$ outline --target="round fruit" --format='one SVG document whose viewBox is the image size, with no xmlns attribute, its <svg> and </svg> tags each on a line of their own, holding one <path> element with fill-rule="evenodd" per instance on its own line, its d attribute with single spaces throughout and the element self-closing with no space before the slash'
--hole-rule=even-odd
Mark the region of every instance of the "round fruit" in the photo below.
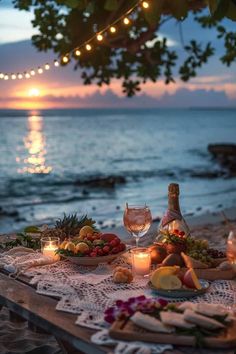
<svg viewBox="0 0 236 354">
<path fill-rule="evenodd" d="M 68 241 L 64 240 L 66 241 L 64 241 L 60 244 L 59 249 L 65 249 L 66 245 L 67 245 Z"/>
<path fill-rule="evenodd" d="M 65 250 L 66 250 L 70 251 L 75 252 L 76 247 L 74 243 L 72 242 L 67 242 L 66 247 L 65 245 Z"/>
<path fill-rule="evenodd" d="M 105 246 L 101 249 L 103 250 L 104 254 L 108 254 L 110 250 L 109 246 Z"/>
<path fill-rule="evenodd" d="M 157 264 L 161 263 L 165 258 L 167 255 L 167 253 L 165 247 L 162 246 L 164 245 L 153 244 L 155 245 L 150 246 L 149 249 L 151 252 L 151 259 L 152 263 Z"/>
<path fill-rule="evenodd" d="M 84 253 L 88 251 L 89 251 L 89 247 L 85 242 L 81 242 L 77 244 L 76 247 L 76 252 L 79 252 Z"/>
<path fill-rule="evenodd" d="M 169 243 L 165 245 L 166 249 L 166 250 L 168 254 L 176 253 L 179 254 L 186 251 L 186 245 L 183 243 L 179 243 L 181 242 L 174 244 Z"/>
<path fill-rule="evenodd" d="M 80 230 L 79 235 L 80 237 L 84 237 L 88 234 L 93 234 L 94 230 L 91 226 L 85 225 L 87 226 L 83 226 Z"/>
</svg>

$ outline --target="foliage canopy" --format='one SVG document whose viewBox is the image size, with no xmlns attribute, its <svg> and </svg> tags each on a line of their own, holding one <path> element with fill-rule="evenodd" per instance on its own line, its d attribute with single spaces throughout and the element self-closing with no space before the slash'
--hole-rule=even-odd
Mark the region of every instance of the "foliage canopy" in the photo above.
<svg viewBox="0 0 236 354">
<path fill-rule="evenodd" d="M 176 65 L 181 79 L 185 82 L 197 75 L 197 70 L 205 64 L 214 53 L 214 48 L 210 42 L 203 45 L 200 41 L 193 39 L 188 43 L 183 43 L 186 57 L 182 63 L 178 65 L 178 52 L 167 45 L 167 38 L 160 37 L 158 33 L 165 22 L 174 19 L 178 22 L 181 38 L 181 23 L 188 16 L 189 12 L 193 12 L 195 21 L 204 29 L 215 27 L 217 32 L 217 38 L 223 41 L 225 50 L 223 55 L 220 59 L 224 65 L 230 66 L 236 60 L 236 32 L 229 31 L 222 25 L 221 20 L 226 17 L 236 22 L 236 0 L 149 0 L 149 8 L 145 10 L 140 7 L 130 15 L 132 23 L 128 26 L 119 26 L 117 33 L 113 35 L 108 33 L 102 43 L 95 45 L 93 51 L 84 51 L 79 59 L 69 58 L 75 61 L 75 69 L 81 67 L 81 76 L 85 84 L 97 83 L 97 85 L 109 84 L 114 77 L 122 80 L 123 91 L 127 96 L 131 96 L 140 91 L 140 85 L 150 80 L 154 82 L 161 76 L 165 78 L 165 83 L 174 82 L 174 69 Z M 33 10 L 34 14 L 33 26 L 39 29 L 39 34 L 32 36 L 33 43 L 41 52 L 51 49 L 60 56 L 71 51 L 85 42 L 96 33 L 104 29 L 122 15 L 131 7 L 136 4 L 137 0 L 27 0 L 12 0 L 15 7 L 21 10 Z M 207 17 L 203 11 L 206 6 L 210 9 Z"/>
</svg>

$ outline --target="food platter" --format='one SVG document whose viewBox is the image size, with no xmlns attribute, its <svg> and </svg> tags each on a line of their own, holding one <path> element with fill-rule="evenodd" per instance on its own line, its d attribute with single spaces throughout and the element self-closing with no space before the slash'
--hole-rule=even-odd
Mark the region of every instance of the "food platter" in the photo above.
<svg viewBox="0 0 236 354">
<path fill-rule="evenodd" d="M 151 282 L 148 282 L 148 285 L 152 290 L 156 294 L 164 297 L 175 298 L 181 298 L 179 297 L 189 298 L 203 294 L 209 289 L 210 285 L 208 281 L 201 279 L 199 281 L 202 287 L 201 289 L 194 289 L 188 288 L 174 289 L 170 290 L 158 289 L 153 286 Z"/>
<path fill-rule="evenodd" d="M 134 341 L 140 341 L 163 344 L 169 344 L 185 346 L 196 346 L 196 338 L 193 336 L 170 334 L 151 332 L 139 327 L 129 320 L 123 319 L 114 322 L 108 334 L 113 338 L 121 340 Z M 212 337 L 205 337 L 202 346 L 210 348 L 226 348 L 224 349 L 231 348 L 235 349 L 236 345 L 236 318 L 229 327 L 226 328 L 220 335 Z"/>
<path fill-rule="evenodd" d="M 90 266 L 95 266 L 101 263 L 109 263 L 113 261 L 118 257 L 125 253 L 127 251 L 124 251 L 119 253 L 110 255 L 95 257 L 85 257 L 67 256 L 62 256 L 63 258 L 68 260 L 72 263 L 79 265 Z"/>
</svg>

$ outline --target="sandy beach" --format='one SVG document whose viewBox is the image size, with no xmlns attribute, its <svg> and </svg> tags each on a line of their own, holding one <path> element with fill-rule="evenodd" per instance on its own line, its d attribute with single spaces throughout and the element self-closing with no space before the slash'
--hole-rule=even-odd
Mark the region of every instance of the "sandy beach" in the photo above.
<svg viewBox="0 0 236 354">
<path fill-rule="evenodd" d="M 29 329 L 26 322 L 19 323 L 10 321 L 7 309 L 3 308 L 0 312 L 0 354 L 60 354 L 62 353 L 55 339 L 49 335 L 35 332 Z M 225 209 L 224 212 L 229 221 L 227 223 L 221 213 L 208 213 L 201 216 L 189 217 L 186 218 L 191 230 L 192 234 L 196 237 L 206 238 L 209 241 L 210 245 L 224 251 L 227 237 L 231 229 L 236 227 L 236 208 Z M 154 222 L 147 236 L 142 239 L 142 244 L 149 244 L 155 238 L 158 222 Z M 117 233 L 128 243 L 132 243 L 133 241 L 128 235 L 122 226 L 121 227 L 111 231 Z M 183 353 L 186 351 L 182 350 L 178 353 Z"/>
</svg>

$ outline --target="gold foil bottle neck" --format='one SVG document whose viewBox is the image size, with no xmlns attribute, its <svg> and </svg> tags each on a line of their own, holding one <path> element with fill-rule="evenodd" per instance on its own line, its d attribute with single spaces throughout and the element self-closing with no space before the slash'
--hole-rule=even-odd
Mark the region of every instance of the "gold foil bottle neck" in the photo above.
<svg viewBox="0 0 236 354">
<path fill-rule="evenodd" d="M 179 184 L 174 183 L 170 183 L 172 184 L 169 184 L 168 189 L 169 194 L 172 194 L 179 195 Z"/>
</svg>

